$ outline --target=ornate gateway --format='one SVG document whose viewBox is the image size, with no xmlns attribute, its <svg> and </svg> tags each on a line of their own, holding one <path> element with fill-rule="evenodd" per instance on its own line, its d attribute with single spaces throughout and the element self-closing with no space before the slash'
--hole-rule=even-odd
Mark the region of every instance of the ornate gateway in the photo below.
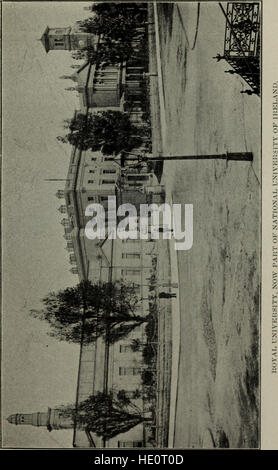
<svg viewBox="0 0 278 470">
<path fill-rule="evenodd" d="M 260 45 L 259 46 L 260 30 L 260 16 L 259 3 L 228 3 L 226 17 L 227 21 L 225 35 L 224 54 L 230 57 L 259 57 Z"/>
<path fill-rule="evenodd" d="M 260 94 L 260 3 L 245 3 L 229 2 L 226 13 L 221 5 L 220 6 L 226 18 L 226 23 L 224 47 L 224 59 L 234 68 L 229 73 L 237 73 L 242 76 L 252 89 L 253 93 Z"/>
</svg>

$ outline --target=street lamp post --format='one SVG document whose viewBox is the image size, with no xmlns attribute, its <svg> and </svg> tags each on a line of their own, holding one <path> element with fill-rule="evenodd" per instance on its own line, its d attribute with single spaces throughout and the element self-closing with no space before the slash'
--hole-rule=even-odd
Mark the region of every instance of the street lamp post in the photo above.
<svg viewBox="0 0 278 470">
<path fill-rule="evenodd" d="M 120 158 L 121 166 L 124 167 L 126 161 L 137 161 L 138 163 L 152 161 L 160 161 L 183 160 L 209 160 L 220 159 L 228 161 L 253 161 L 253 152 L 228 152 L 221 154 L 194 155 L 170 155 L 148 156 L 144 153 L 140 154 L 134 154 L 123 150 L 120 154 Z"/>
</svg>

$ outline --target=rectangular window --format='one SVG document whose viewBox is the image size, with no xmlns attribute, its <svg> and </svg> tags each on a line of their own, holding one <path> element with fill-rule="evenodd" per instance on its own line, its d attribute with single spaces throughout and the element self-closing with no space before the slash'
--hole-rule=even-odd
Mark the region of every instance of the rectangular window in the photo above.
<svg viewBox="0 0 278 470">
<path fill-rule="evenodd" d="M 116 172 L 116 170 L 114 169 L 104 169 L 103 172 L 103 174 L 115 174 Z"/>
<path fill-rule="evenodd" d="M 132 448 L 143 447 L 143 441 L 118 441 L 118 448 Z"/>
<path fill-rule="evenodd" d="M 96 161 L 98 159 L 95 157 L 91 157 L 91 161 Z"/>
<path fill-rule="evenodd" d="M 122 259 L 140 259 L 141 256 L 140 253 L 122 253 Z"/>
<path fill-rule="evenodd" d="M 126 367 L 119 367 L 119 375 L 122 376 L 132 376 L 139 375 L 141 373 L 141 369 L 140 368 Z"/>
<path fill-rule="evenodd" d="M 98 84 L 94 85 L 94 90 L 98 91 L 99 90 L 115 90 L 117 86 L 117 85 L 116 81 L 115 84 L 113 84 L 109 85 L 105 83 L 101 84 Z"/>
<path fill-rule="evenodd" d="M 127 353 L 131 351 L 132 351 L 132 350 L 130 345 L 126 345 L 122 344 L 121 346 L 120 344 L 120 353 Z"/>
<path fill-rule="evenodd" d="M 137 174 L 133 175 L 128 175 L 127 178 L 129 181 L 137 181 L 135 180 L 141 181 L 145 181 L 149 179 L 149 176 L 147 175 L 142 175 Z"/>
<path fill-rule="evenodd" d="M 94 180 L 88 180 L 88 183 L 93 184 L 94 182 Z"/>
<path fill-rule="evenodd" d="M 95 173 L 95 170 L 91 170 L 90 168 L 89 173 Z"/>
<path fill-rule="evenodd" d="M 100 182 L 103 184 L 114 184 L 115 182 L 115 180 L 113 179 L 104 179 Z"/>
<path fill-rule="evenodd" d="M 93 197 L 88 197 L 88 201 L 93 201 L 96 199 Z"/>
<path fill-rule="evenodd" d="M 121 272 L 122 276 L 137 275 L 135 276 L 140 275 L 140 269 L 125 269 L 121 270 Z"/>
</svg>

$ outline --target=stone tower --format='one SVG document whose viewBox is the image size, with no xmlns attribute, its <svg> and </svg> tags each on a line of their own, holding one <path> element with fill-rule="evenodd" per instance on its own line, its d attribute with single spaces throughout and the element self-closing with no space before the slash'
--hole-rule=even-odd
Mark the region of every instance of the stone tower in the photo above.
<svg viewBox="0 0 278 470">
<path fill-rule="evenodd" d="M 78 22 L 74 26 L 70 27 L 63 27 L 51 28 L 47 26 L 40 40 L 44 46 L 47 53 L 51 50 L 66 50 L 71 51 L 79 49 L 83 49 L 89 46 L 95 46 L 97 38 L 95 35 L 81 31 Z"/>
<path fill-rule="evenodd" d="M 20 413 L 11 415 L 6 419 L 10 424 L 20 425 L 45 426 L 49 431 L 61 429 L 68 429 L 73 427 L 73 423 L 71 418 L 64 416 L 61 410 L 48 408 L 48 412 L 39 412 L 27 414 Z"/>
</svg>

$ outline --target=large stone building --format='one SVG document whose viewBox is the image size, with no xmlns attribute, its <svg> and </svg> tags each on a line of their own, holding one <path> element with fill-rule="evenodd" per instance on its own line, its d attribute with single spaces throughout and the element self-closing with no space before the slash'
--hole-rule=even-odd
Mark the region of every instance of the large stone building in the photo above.
<svg viewBox="0 0 278 470">
<path fill-rule="evenodd" d="M 74 147 L 71 153 L 65 188 L 58 190 L 57 196 L 61 201 L 60 211 L 63 215 L 62 221 L 71 270 L 81 280 L 87 279 L 93 282 L 118 280 L 132 283 L 139 299 L 137 313 L 144 317 L 149 313 L 150 276 L 152 272 L 152 257 L 156 247 L 155 242 L 136 239 L 110 239 L 107 226 L 105 239 L 94 240 L 86 238 L 85 227 L 90 218 L 85 215 L 86 207 L 92 203 L 101 203 L 106 211 L 106 223 L 108 218 L 107 209 L 108 196 L 115 196 L 117 205 L 128 201 L 137 207 L 142 203 L 161 202 L 165 196 L 153 171 L 146 162 L 139 167 L 131 163 L 123 169 L 114 156 L 105 156 L 100 152 L 85 151 Z M 76 406 L 90 395 L 100 391 L 112 390 L 116 392 L 123 389 L 145 413 L 148 413 L 148 404 L 142 392 L 141 374 L 145 367 L 141 352 L 133 352 L 132 343 L 134 339 L 144 341 L 144 322 L 131 332 L 128 337 L 113 344 L 100 338 L 90 345 L 81 343 L 76 402 Z M 127 103 L 132 103 L 132 109 L 129 113 L 131 119 L 140 126 L 143 122 L 142 117 L 144 110 L 143 104 L 144 98 L 143 75 L 147 68 L 138 63 L 102 67 L 86 63 L 70 77 L 75 83 L 80 97 L 80 112 L 96 112 L 105 109 L 118 109 L 124 111 Z M 74 429 L 73 446 L 78 447 L 144 447 L 149 445 L 147 441 L 147 427 L 143 424 L 139 424 L 127 432 L 107 441 L 97 436 L 79 429 Z M 89 44 L 96 44 L 96 38 L 79 31 L 77 26 L 73 28 L 47 28 L 42 37 L 42 41 L 46 51 L 59 49 L 68 50 L 85 47 Z M 9 418 L 10 423 L 42 425 L 56 429 L 64 425 L 57 420 L 58 410 L 44 414 L 22 415 L 14 415 Z"/>
<path fill-rule="evenodd" d="M 84 151 L 74 148 L 72 152 L 65 189 L 58 191 L 57 195 L 63 202 L 59 210 L 66 216 L 62 219 L 72 272 L 78 275 L 80 280 L 87 279 L 94 281 L 122 281 L 132 283 L 140 300 L 137 313 L 143 316 L 148 315 L 149 301 L 149 280 L 152 269 L 152 258 L 155 248 L 155 242 L 147 242 L 138 238 L 133 240 L 109 239 L 108 226 L 106 232 L 106 238 L 102 240 L 89 240 L 85 233 L 85 227 L 90 218 L 85 215 L 86 207 L 92 203 L 102 203 L 108 217 L 108 196 L 116 196 L 116 206 L 124 202 L 129 202 L 138 207 L 139 203 L 159 202 L 156 198 L 163 199 L 163 189 L 159 186 L 156 176 L 148 170 L 147 165 L 139 172 L 135 169 L 128 167 L 123 171 L 113 157 L 104 156 L 99 152 Z M 77 405 L 94 392 L 113 389 L 115 392 L 124 389 L 131 397 L 137 390 L 142 388 L 141 375 L 144 365 L 141 353 L 131 351 L 132 340 L 137 339 L 144 342 L 144 324 L 134 329 L 127 338 L 113 345 L 100 339 L 89 345 L 81 345 L 77 393 Z M 97 447 L 146 446 L 144 425 L 140 424 L 123 435 L 105 442 L 95 435 L 90 436 L 82 430 L 76 429 L 74 433 L 74 447 L 85 447 L 93 444 Z M 146 401 L 141 397 L 136 399 L 137 406 L 147 411 Z M 158 187 L 162 193 L 154 194 Z"/>
</svg>

